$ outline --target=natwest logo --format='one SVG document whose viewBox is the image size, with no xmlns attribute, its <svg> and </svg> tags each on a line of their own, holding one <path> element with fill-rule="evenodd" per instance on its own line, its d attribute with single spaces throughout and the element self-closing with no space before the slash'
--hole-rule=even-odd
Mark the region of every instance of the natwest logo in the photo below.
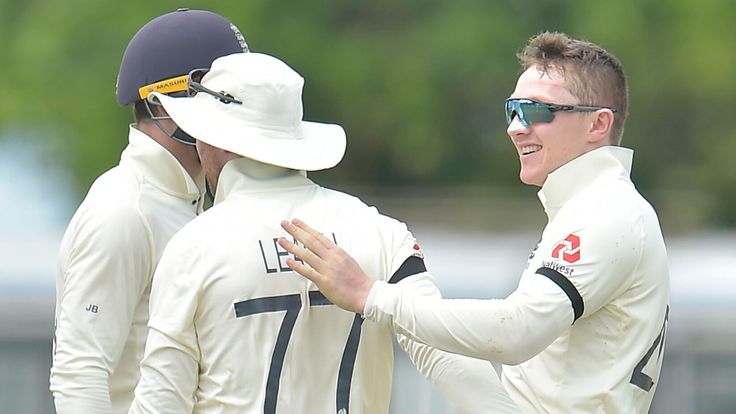
<svg viewBox="0 0 736 414">
<path fill-rule="evenodd" d="M 561 242 L 556 246 L 552 252 L 552 258 L 562 259 L 569 263 L 574 263 L 580 260 L 580 237 L 574 234 L 570 234 Z"/>
<path fill-rule="evenodd" d="M 413 255 L 421 259 L 424 259 L 424 254 L 421 247 L 418 243 L 415 243 L 413 247 L 414 252 Z"/>
</svg>

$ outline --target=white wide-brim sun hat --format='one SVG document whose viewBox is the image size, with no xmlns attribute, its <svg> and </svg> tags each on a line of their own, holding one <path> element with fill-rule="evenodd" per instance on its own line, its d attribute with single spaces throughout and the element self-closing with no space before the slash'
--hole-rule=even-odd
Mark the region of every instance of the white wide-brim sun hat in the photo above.
<svg viewBox="0 0 736 414">
<path fill-rule="evenodd" d="M 202 92 L 190 97 L 173 97 L 156 93 L 151 94 L 160 102 L 176 124 L 191 136 L 208 144 L 260 162 L 292 169 L 312 171 L 330 168 L 339 163 L 345 153 L 346 135 L 341 125 L 303 121 L 302 92 L 304 80 L 299 74 L 279 59 L 265 54 L 255 53 L 236 53 L 215 59 L 211 68 L 201 80 L 201 85 L 209 90 L 229 96 L 241 102 L 226 102 L 211 94 Z"/>
</svg>

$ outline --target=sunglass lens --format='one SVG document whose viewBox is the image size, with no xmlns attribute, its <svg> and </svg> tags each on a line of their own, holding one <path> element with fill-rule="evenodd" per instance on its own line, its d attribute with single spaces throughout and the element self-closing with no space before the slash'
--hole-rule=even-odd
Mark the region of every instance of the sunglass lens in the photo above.
<svg viewBox="0 0 736 414">
<path fill-rule="evenodd" d="M 522 125 L 526 127 L 539 122 L 547 123 L 552 121 L 554 118 L 554 114 L 546 104 L 526 99 L 514 99 L 506 101 L 506 121 L 509 126 L 516 115 L 518 117 Z"/>
<path fill-rule="evenodd" d="M 538 102 L 530 101 L 522 104 L 526 125 L 530 125 L 536 123 L 547 123 L 551 122 L 554 118 L 554 113 L 550 111 L 549 106 Z"/>
<path fill-rule="evenodd" d="M 527 125 L 524 118 L 524 113 L 519 101 L 517 100 L 507 100 L 505 103 L 505 113 L 507 125 L 510 125 L 515 117 L 518 116 L 523 125 Z"/>
</svg>

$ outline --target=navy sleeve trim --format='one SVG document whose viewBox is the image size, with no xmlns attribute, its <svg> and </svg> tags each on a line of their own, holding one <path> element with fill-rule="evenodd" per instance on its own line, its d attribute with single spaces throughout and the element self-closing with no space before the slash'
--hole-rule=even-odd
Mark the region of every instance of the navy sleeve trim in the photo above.
<svg viewBox="0 0 736 414">
<path fill-rule="evenodd" d="M 407 277 L 421 273 L 426 272 L 426 268 L 423 259 L 417 256 L 411 256 L 405 260 L 397 271 L 393 274 L 388 283 L 395 284 Z"/>
<path fill-rule="evenodd" d="M 574 319 L 573 324 L 581 317 L 584 311 L 584 303 L 583 299 L 578 291 L 569 279 L 553 269 L 545 267 L 541 267 L 535 272 L 538 274 L 547 277 L 561 288 L 568 297 L 572 305 L 574 313 Z"/>
</svg>

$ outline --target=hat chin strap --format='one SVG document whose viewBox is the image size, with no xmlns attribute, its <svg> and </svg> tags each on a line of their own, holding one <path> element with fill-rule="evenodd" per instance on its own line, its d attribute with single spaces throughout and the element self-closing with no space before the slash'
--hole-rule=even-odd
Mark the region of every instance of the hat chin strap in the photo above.
<svg viewBox="0 0 736 414">
<path fill-rule="evenodd" d="M 211 199 L 210 200 L 214 201 L 215 197 L 215 193 L 216 189 L 214 190 L 212 189 L 208 179 L 205 176 L 205 187 L 207 196 Z"/>
<path fill-rule="evenodd" d="M 159 121 L 162 120 L 169 120 L 173 119 L 169 116 L 155 116 L 149 105 L 149 101 L 144 99 L 144 104 L 149 115 L 151 119 L 160 130 L 165 134 L 174 140 L 183 144 L 192 146 L 196 146 L 196 139 L 181 129 L 178 125 L 174 131 L 167 131 Z"/>
<path fill-rule="evenodd" d="M 181 143 L 192 146 L 196 146 L 196 139 L 187 133 L 177 126 L 174 132 L 169 136 L 173 139 Z"/>
</svg>

